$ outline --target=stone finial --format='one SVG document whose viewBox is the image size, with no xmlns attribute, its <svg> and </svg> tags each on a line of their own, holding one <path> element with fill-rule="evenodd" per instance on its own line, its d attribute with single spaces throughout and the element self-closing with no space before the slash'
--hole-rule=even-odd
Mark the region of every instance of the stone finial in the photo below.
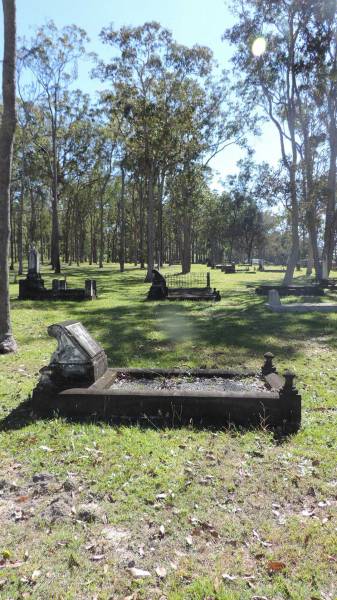
<svg viewBox="0 0 337 600">
<path fill-rule="evenodd" d="M 294 384 L 294 379 L 296 376 L 294 372 L 287 369 L 284 373 L 285 382 L 284 383 L 283 390 L 287 392 L 292 392 L 296 391 L 296 388 Z"/>
<path fill-rule="evenodd" d="M 266 352 L 264 355 L 265 361 L 262 367 L 262 374 L 264 375 L 268 375 L 276 372 L 276 368 L 273 364 L 274 354 L 270 352 Z"/>
</svg>

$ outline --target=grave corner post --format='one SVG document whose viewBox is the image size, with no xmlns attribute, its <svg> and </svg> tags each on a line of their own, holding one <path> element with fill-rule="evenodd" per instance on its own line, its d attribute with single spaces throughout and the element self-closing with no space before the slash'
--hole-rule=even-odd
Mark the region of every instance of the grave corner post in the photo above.
<svg viewBox="0 0 337 600">
<path fill-rule="evenodd" d="M 280 391 L 280 402 L 282 403 L 283 415 L 284 413 L 283 425 L 284 433 L 296 433 L 300 427 L 301 421 L 301 397 L 295 385 L 294 386 L 295 373 L 289 369 L 284 372 L 284 384 Z"/>
</svg>

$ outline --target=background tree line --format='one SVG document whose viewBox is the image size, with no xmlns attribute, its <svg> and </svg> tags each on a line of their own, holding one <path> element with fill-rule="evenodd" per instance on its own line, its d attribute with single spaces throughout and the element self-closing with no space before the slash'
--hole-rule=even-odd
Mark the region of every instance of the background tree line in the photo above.
<svg viewBox="0 0 337 600">
<path fill-rule="evenodd" d="M 149 280 L 154 263 L 181 262 L 183 272 L 189 272 L 191 261 L 240 258 L 250 259 L 253 253 L 268 254 L 269 221 L 279 221 L 265 207 L 278 204 L 277 215 L 284 215 L 277 231 L 292 239 L 286 279 L 291 280 L 294 268 L 300 257 L 308 254 L 320 276 L 322 250 L 331 268 L 336 236 L 336 112 L 337 108 L 336 55 L 336 3 L 330 0 L 318 4 L 313 0 L 252 0 L 236 5 L 237 24 L 223 36 L 237 47 L 233 60 L 237 83 L 234 87 L 227 74 L 217 72 L 210 49 L 199 46 L 190 48 L 177 44 L 169 31 L 154 23 L 114 30 L 111 26 L 102 30 L 101 39 L 111 47 L 113 58 L 105 63 L 97 58 L 94 74 L 103 84 L 98 102 L 94 105 L 88 96 L 74 89 L 77 62 L 85 56 L 86 33 L 74 25 L 57 30 L 52 22 L 38 30 L 34 39 L 22 43 L 19 52 L 19 124 L 15 149 L 15 172 L 12 190 L 12 262 L 18 259 L 21 272 L 23 251 L 29 242 L 38 243 L 42 254 L 59 272 L 61 260 L 98 262 L 101 267 L 104 260 L 119 261 L 122 271 L 127 260 L 146 267 Z M 247 132 L 255 133 L 260 119 L 270 119 L 274 124 L 282 155 L 280 169 L 252 168 L 227 182 L 224 193 L 218 196 L 210 190 L 208 162 L 213 155 L 234 142 L 247 147 Z M 251 53 L 252 41 L 263 35 L 268 49 L 258 58 Z"/>
</svg>

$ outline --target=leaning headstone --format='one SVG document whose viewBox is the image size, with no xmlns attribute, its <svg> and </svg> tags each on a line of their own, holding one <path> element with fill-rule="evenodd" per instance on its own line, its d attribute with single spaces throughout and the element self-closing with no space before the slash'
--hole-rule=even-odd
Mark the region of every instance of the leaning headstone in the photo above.
<svg viewBox="0 0 337 600">
<path fill-rule="evenodd" d="M 92 337 L 85 327 L 78 321 L 66 321 L 48 326 L 48 334 L 57 339 L 58 347 L 51 357 L 49 365 L 41 369 L 41 376 L 38 384 L 34 391 L 33 400 L 39 402 L 47 402 L 50 396 L 68 388 L 81 388 L 90 386 L 101 377 L 107 371 L 107 357 L 102 347 Z"/>
</svg>

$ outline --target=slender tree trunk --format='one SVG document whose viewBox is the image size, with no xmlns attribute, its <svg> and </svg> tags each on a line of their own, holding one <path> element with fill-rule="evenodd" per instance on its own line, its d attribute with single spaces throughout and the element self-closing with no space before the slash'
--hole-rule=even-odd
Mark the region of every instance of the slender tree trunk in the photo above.
<svg viewBox="0 0 337 600">
<path fill-rule="evenodd" d="M 23 274 L 23 223 L 24 201 L 25 192 L 24 177 L 24 173 L 21 180 L 21 186 L 20 193 L 18 210 L 17 229 L 17 240 L 18 262 L 18 274 L 21 275 Z"/>
<path fill-rule="evenodd" d="M 144 202 L 143 185 L 143 181 L 141 178 L 139 181 L 139 234 L 140 232 L 139 239 L 139 255 L 140 269 L 145 269 L 144 245 Z"/>
<path fill-rule="evenodd" d="M 90 250 L 89 265 L 92 265 L 93 261 L 93 216 L 91 212 L 90 217 Z"/>
<path fill-rule="evenodd" d="M 10 195 L 10 265 L 9 269 L 14 272 L 15 257 L 16 251 L 15 253 L 16 242 L 15 235 L 15 231 L 16 227 L 15 222 L 13 206 L 13 198 L 11 192 Z"/>
<path fill-rule="evenodd" d="M 59 231 L 58 206 L 58 180 L 57 157 L 56 127 L 55 120 L 52 126 L 52 146 L 53 150 L 52 165 L 52 223 L 51 246 L 51 265 L 56 274 L 61 272 L 60 260 L 59 239 Z"/>
<path fill-rule="evenodd" d="M 15 100 L 15 72 L 16 50 L 16 13 L 15 0 L 3 0 L 4 26 L 4 52 L 2 81 L 3 114 L 0 129 L 0 353 L 14 352 L 17 348 L 16 343 L 12 334 L 10 314 L 8 258 L 10 235 L 10 186 L 14 135 L 16 123 Z"/>
<path fill-rule="evenodd" d="M 122 165 L 121 168 L 121 190 L 119 206 L 119 216 L 120 232 L 119 255 L 120 272 L 124 272 L 125 258 L 125 171 Z"/>
<path fill-rule="evenodd" d="M 159 180 L 158 199 L 158 264 L 159 268 L 163 266 L 164 262 L 164 254 L 163 231 L 163 196 L 164 190 L 165 174 L 162 174 Z"/>
<path fill-rule="evenodd" d="M 295 268 L 299 258 L 299 235 L 298 231 L 299 219 L 299 210 L 297 197 L 296 180 L 296 165 L 293 163 L 290 170 L 290 185 L 291 207 L 291 248 L 288 260 L 286 271 L 283 282 L 285 286 L 291 285 Z"/>
<path fill-rule="evenodd" d="M 154 267 L 154 252 L 155 230 L 154 212 L 155 208 L 154 193 L 154 171 L 152 163 L 148 175 L 148 198 L 147 221 L 147 272 L 146 276 L 145 281 L 148 282 L 152 281 L 152 271 Z"/>
<path fill-rule="evenodd" d="M 183 236 L 182 253 L 182 273 L 185 274 L 189 273 L 191 269 L 191 217 L 187 203 L 186 202 L 184 211 L 182 229 Z"/>
<path fill-rule="evenodd" d="M 43 225 L 43 218 L 42 220 L 43 214 L 43 197 L 41 193 L 41 200 L 39 226 L 40 247 L 40 256 L 41 264 L 45 263 L 44 262 L 44 244 Z"/>
<path fill-rule="evenodd" d="M 104 191 L 100 196 L 99 217 L 99 229 L 100 233 L 99 254 L 99 268 L 103 268 L 104 252 Z"/>
<path fill-rule="evenodd" d="M 337 126 L 333 109 L 333 104 L 330 99 L 329 113 L 330 119 L 329 136 L 330 156 L 327 191 L 328 195 L 325 222 L 323 256 L 327 256 L 328 266 L 328 272 L 331 269 L 334 247 L 336 228 L 336 170 L 337 148 Z"/>
</svg>

